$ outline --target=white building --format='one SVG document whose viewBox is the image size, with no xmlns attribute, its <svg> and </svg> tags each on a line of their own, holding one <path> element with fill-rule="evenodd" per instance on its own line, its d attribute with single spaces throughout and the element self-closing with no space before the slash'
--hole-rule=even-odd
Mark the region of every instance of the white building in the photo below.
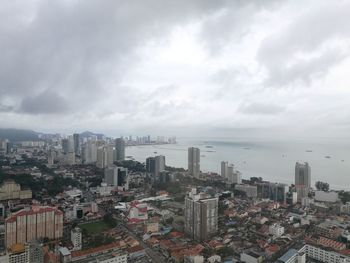
<svg viewBox="0 0 350 263">
<path fill-rule="evenodd" d="M 82 150 L 82 155 L 83 163 L 86 164 L 92 164 L 96 163 L 97 159 L 97 146 L 95 141 L 91 140 L 89 140 L 83 145 Z"/>
<path fill-rule="evenodd" d="M 305 252 L 307 256 L 308 257 L 321 262 L 328 263 L 350 263 L 350 257 L 340 254 L 331 250 L 326 250 L 319 247 L 314 246 L 307 244 L 298 252 Z"/>
<path fill-rule="evenodd" d="M 275 237 L 281 237 L 284 233 L 284 227 L 279 225 L 279 224 L 274 223 L 276 224 L 274 224 L 269 226 L 269 234 L 273 235 Z"/>
<path fill-rule="evenodd" d="M 71 230 L 71 241 L 73 245 L 73 251 L 80 250 L 82 249 L 82 232 L 80 228 L 77 227 Z"/>
<path fill-rule="evenodd" d="M 184 263 L 204 263 L 204 257 L 200 255 L 196 255 L 194 256 L 186 256 L 184 259 Z"/>
<path fill-rule="evenodd" d="M 29 250 L 29 245 L 21 244 L 15 244 L 11 246 L 11 247 L 8 251 L 8 262 L 11 263 L 30 263 Z"/>
<path fill-rule="evenodd" d="M 228 162 L 226 161 L 222 161 L 221 164 L 221 176 L 225 178 L 227 178 L 227 176 Z"/>
<path fill-rule="evenodd" d="M 241 261 L 247 263 L 262 263 L 263 261 L 263 257 L 260 255 L 252 251 L 248 251 L 250 252 L 245 252 L 241 253 L 240 258 Z"/>
<path fill-rule="evenodd" d="M 227 167 L 227 178 L 229 183 L 232 184 L 241 184 L 242 182 L 240 173 L 237 170 L 236 172 L 233 165 L 231 165 Z"/>
<path fill-rule="evenodd" d="M 221 262 L 221 256 L 218 255 L 214 255 L 210 257 L 206 260 L 210 263 L 214 263 Z"/>
<path fill-rule="evenodd" d="M 92 192 L 94 192 L 100 196 L 109 196 L 113 193 L 112 192 L 115 188 L 114 186 L 110 186 L 106 184 L 108 183 L 101 183 L 101 185 L 96 187 L 95 189 L 91 189 Z"/>
<path fill-rule="evenodd" d="M 102 169 L 108 167 L 108 148 L 105 146 L 101 146 L 97 148 L 97 158 L 96 165 L 97 167 Z"/>
<path fill-rule="evenodd" d="M 332 192 L 316 191 L 315 192 L 315 201 L 324 202 L 334 203 L 338 201 L 338 193 L 333 191 Z"/>
</svg>

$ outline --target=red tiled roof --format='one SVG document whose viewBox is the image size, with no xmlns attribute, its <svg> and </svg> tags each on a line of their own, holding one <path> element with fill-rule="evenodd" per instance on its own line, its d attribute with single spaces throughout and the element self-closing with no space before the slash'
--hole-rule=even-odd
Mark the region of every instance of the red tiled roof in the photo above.
<svg viewBox="0 0 350 263">
<path fill-rule="evenodd" d="M 29 215 L 39 214 L 47 212 L 55 212 L 55 214 L 62 215 L 63 213 L 62 211 L 58 210 L 59 209 L 55 207 L 43 206 L 38 206 L 34 205 L 29 209 L 22 209 L 16 212 L 11 214 L 12 215 L 5 220 L 7 222 L 14 222 L 18 216 L 22 216 Z"/>
<path fill-rule="evenodd" d="M 324 237 L 320 237 L 318 240 L 318 244 L 322 245 L 326 247 L 330 247 L 336 250 L 342 250 L 346 248 L 346 245 L 343 243 L 329 239 Z"/>
</svg>

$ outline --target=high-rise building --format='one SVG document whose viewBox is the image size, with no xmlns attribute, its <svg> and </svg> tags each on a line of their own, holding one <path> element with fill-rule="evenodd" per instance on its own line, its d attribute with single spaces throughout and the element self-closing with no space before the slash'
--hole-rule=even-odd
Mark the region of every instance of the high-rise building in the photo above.
<svg viewBox="0 0 350 263">
<path fill-rule="evenodd" d="M 189 175 L 195 178 L 199 178 L 200 172 L 200 150 L 199 148 L 189 147 L 188 150 L 188 171 Z"/>
<path fill-rule="evenodd" d="M 109 186 L 118 186 L 118 167 L 114 166 L 110 167 L 105 168 L 104 175 L 104 179 L 105 183 Z"/>
<path fill-rule="evenodd" d="M 50 167 L 51 166 L 54 164 L 55 157 L 55 153 L 53 149 L 49 149 L 47 153 L 47 163 Z"/>
<path fill-rule="evenodd" d="M 125 142 L 123 138 L 118 138 L 115 140 L 116 148 L 116 157 L 117 161 L 121 161 L 125 160 Z"/>
<path fill-rule="evenodd" d="M 146 169 L 148 173 L 152 174 L 155 178 L 159 178 L 160 173 L 165 170 L 165 156 L 161 155 L 160 156 L 150 157 L 146 159 Z"/>
<path fill-rule="evenodd" d="M 82 232 L 80 228 L 77 227 L 71 230 L 71 241 L 73 245 L 73 249 L 74 251 L 83 249 L 82 248 Z"/>
<path fill-rule="evenodd" d="M 279 202 L 285 202 L 286 200 L 286 195 L 288 191 L 289 190 L 287 185 L 279 183 L 267 182 L 262 181 L 264 182 L 258 182 L 254 184 L 257 186 L 257 194 L 258 198 L 267 199 L 268 199 Z"/>
<path fill-rule="evenodd" d="M 189 194 L 185 199 L 185 231 L 191 238 L 200 242 L 208 239 L 213 235 L 217 233 L 218 227 L 218 198 L 212 198 L 207 195 L 202 193 L 198 194 L 196 193 L 196 189 L 192 189 L 192 190 Z"/>
<path fill-rule="evenodd" d="M 68 138 L 68 153 L 75 153 L 75 146 L 74 137 L 73 135 L 69 135 Z"/>
<path fill-rule="evenodd" d="M 239 171 L 235 171 L 233 165 L 231 165 L 227 167 L 227 171 L 226 173 L 227 179 L 229 184 L 240 184 L 242 183 L 241 176 Z"/>
<path fill-rule="evenodd" d="M 147 173 L 154 174 L 155 172 L 155 158 L 153 157 L 148 157 L 146 160 L 146 169 Z"/>
<path fill-rule="evenodd" d="M 69 143 L 68 139 L 64 138 L 66 139 L 62 139 L 61 142 L 62 148 L 62 152 L 65 154 L 67 154 L 69 149 Z"/>
<path fill-rule="evenodd" d="M 221 164 L 221 176 L 225 178 L 227 178 L 227 176 L 228 162 L 226 161 L 222 161 Z"/>
<path fill-rule="evenodd" d="M 80 156 L 81 154 L 80 139 L 80 135 L 76 133 L 74 135 L 73 133 L 74 149 L 75 154 Z"/>
<path fill-rule="evenodd" d="M 108 167 L 108 148 L 105 146 L 101 146 L 97 148 L 97 158 L 96 165 L 97 167 L 102 169 Z"/>
<path fill-rule="evenodd" d="M 112 166 L 110 167 L 105 168 L 105 172 L 104 179 L 105 183 L 109 186 L 113 186 L 118 187 L 116 186 L 124 187 L 128 188 L 127 175 L 128 177 L 128 169 L 123 167 Z"/>
<path fill-rule="evenodd" d="M 109 166 L 113 165 L 115 157 L 114 159 L 114 157 L 115 153 L 114 155 L 114 146 L 110 144 L 108 144 L 107 146 L 106 144 L 107 152 L 107 166 Z"/>
<path fill-rule="evenodd" d="M 307 197 L 309 192 L 310 192 L 311 186 L 311 168 L 307 162 L 303 163 L 296 162 L 295 169 L 295 187 L 297 191 L 297 197 L 300 202 L 302 198 Z"/>
<path fill-rule="evenodd" d="M 50 239 L 57 239 L 62 237 L 63 233 L 63 212 L 54 207 L 44 206 L 33 206 L 30 208 L 26 208 L 19 211 L 11 214 L 5 221 L 6 240 L 6 244 L 7 248 L 8 248 L 15 244 L 20 243 L 24 244 L 24 243 L 46 237 Z"/>
<path fill-rule="evenodd" d="M 96 163 L 97 159 L 97 146 L 96 141 L 90 140 L 86 142 L 82 148 L 82 155 L 83 163 L 86 164 L 92 164 Z"/>
</svg>

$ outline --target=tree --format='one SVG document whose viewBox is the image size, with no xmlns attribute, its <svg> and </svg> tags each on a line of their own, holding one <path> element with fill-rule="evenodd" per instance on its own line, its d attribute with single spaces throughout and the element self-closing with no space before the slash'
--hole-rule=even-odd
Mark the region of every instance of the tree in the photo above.
<svg viewBox="0 0 350 263">
<path fill-rule="evenodd" d="M 325 191 L 325 192 L 329 191 L 329 184 L 325 182 L 317 181 L 315 184 L 316 189 L 321 191 Z"/>
<path fill-rule="evenodd" d="M 112 214 L 108 213 L 104 215 L 103 220 L 109 227 L 113 228 L 117 226 L 117 220 L 113 218 Z"/>
<path fill-rule="evenodd" d="M 172 224 L 174 220 L 173 217 L 170 217 L 165 220 L 165 221 L 167 225 L 171 225 Z"/>
</svg>

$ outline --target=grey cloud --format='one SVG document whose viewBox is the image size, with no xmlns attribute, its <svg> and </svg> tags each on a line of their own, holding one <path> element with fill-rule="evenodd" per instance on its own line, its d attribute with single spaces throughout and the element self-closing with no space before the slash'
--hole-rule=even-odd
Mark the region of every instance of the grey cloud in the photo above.
<svg viewBox="0 0 350 263">
<path fill-rule="evenodd" d="M 45 91 L 33 97 L 28 97 L 23 100 L 20 107 L 20 112 L 32 114 L 55 114 L 59 113 L 59 114 L 67 112 L 69 110 L 69 106 L 67 102 L 63 97 L 56 93 L 49 90 L 45 90 Z"/>
<path fill-rule="evenodd" d="M 268 35 L 262 42 L 257 53 L 257 60 L 268 70 L 268 76 L 266 80 L 266 84 L 271 85 L 284 85 L 298 81 L 310 81 L 311 76 L 317 74 L 324 73 L 339 60 L 346 58 L 347 54 L 337 47 L 331 42 L 335 39 L 350 39 L 350 25 L 348 21 L 350 10 L 350 3 L 347 1 L 339 1 L 330 3 L 328 2 L 318 2 L 314 5 L 306 6 L 305 10 L 290 23 L 286 28 L 282 28 L 279 32 Z M 299 59 L 298 56 L 306 54 L 316 52 L 319 54 L 306 60 Z M 292 63 L 295 66 L 287 66 Z M 328 45 L 332 47 L 323 48 Z M 330 58 L 333 53 L 334 58 Z"/>
<path fill-rule="evenodd" d="M 14 111 L 14 107 L 13 106 L 5 105 L 0 103 L 0 112 L 12 112 Z"/>
<path fill-rule="evenodd" d="M 241 104 L 243 105 L 239 106 L 238 111 L 247 114 L 253 114 L 272 115 L 279 114 L 285 110 L 285 107 L 278 105 L 271 104 L 255 103 L 251 103 L 247 104 Z"/>
<path fill-rule="evenodd" d="M 289 84 L 294 84 L 295 81 L 299 81 L 303 82 L 308 85 L 309 85 L 313 78 L 318 77 L 323 77 L 328 71 L 332 66 L 337 64 L 346 57 L 342 52 L 335 50 L 328 50 L 328 51 L 310 59 L 296 59 L 292 66 L 285 66 L 281 65 L 277 68 L 273 68 L 270 72 L 271 75 L 267 78 L 265 84 L 273 86 L 285 86 Z"/>
<path fill-rule="evenodd" d="M 30 95 L 48 87 L 53 91 L 70 94 L 70 103 L 83 110 L 99 100 L 103 100 L 107 84 L 112 78 L 114 83 L 121 79 L 125 71 L 137 61 L 137 57 L 133 52 L 136 47 L 144 44 L 149 40 L 165 36 L 176 25 L 184 24 L 208 13 L 215 12 L 221 5 L 223 1 L 169 1 L 160 0 L 142 1 L 119 1 L 109 0 L 99 1 L 43 1 L 33 2 L 27 20 L 17 16 L 5 16 L 0 19 L 0 26 L 2 58 L 0 62 L 0 91 L 14 98 L 21 98 Z M 8 11 L 20 9 L 21 3 L 7 6 Z M 125 89 L 118 89 L 121 85 L 115 85 L 115 92 L 124 93 Z M 20 13 L 26 13 L 22 9 Z"/>
<path fill-rule="evenodd" d="M 250 32 L 258 14 L 265 10 L 273 10 L 279 7 L 280 5 L 279 1 L 273 0 L 266 1 L 226 1 L 225 5 L 222 5 L 218 12 L 206 17 L 201 27 L 200 35 L 206 45 L 213 54 L 220 52 L 222 48 L 232 41 L 238 41 Z"/>
</svg>

